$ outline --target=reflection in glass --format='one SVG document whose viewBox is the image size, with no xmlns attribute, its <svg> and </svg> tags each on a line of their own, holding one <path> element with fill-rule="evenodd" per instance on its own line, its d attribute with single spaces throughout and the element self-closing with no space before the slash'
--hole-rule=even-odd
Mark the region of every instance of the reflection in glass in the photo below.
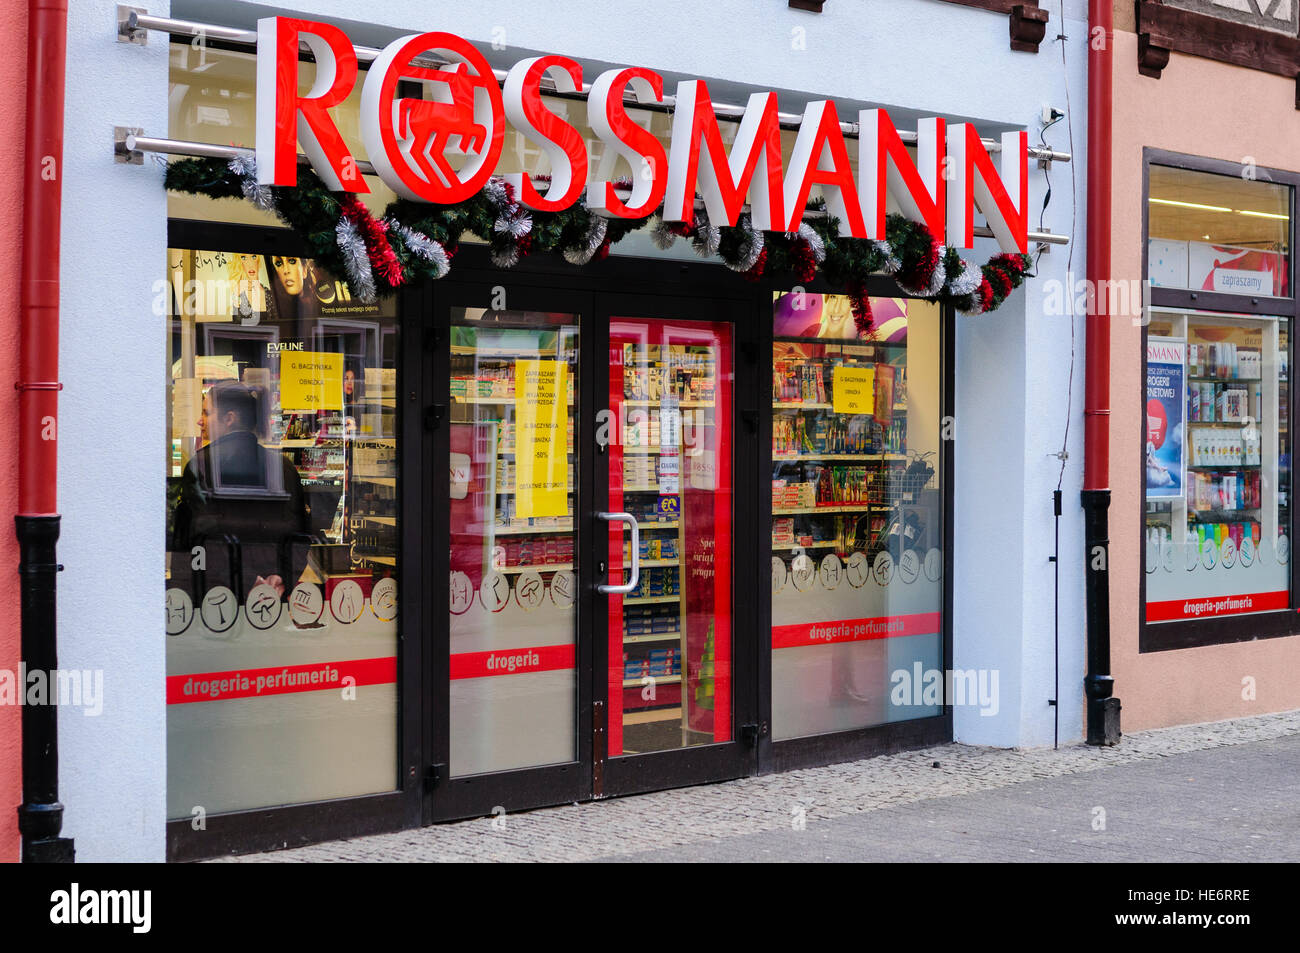
<svg viewBox="0 0 1300 953">
<path fill-rule="evenodd" d="M 795 293 L 775 295 L 772 392 L 772 556 L 773 736 L 778 739 L 844 730 L 938 714 L 943 703 L 941 662 L 942 516 L 938 469 L 941 413 L 940 312 L 934 304 L 908 299 L 871 298 L 875 324 L 871 341 L 859 341 L 847 296 Z"/>
</svg>

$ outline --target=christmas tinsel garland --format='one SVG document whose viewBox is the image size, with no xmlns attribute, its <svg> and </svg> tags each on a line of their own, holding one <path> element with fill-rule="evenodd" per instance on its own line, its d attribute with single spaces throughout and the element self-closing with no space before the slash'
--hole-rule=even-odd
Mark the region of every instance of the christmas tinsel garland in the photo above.
<svg viewBox="0 0 1300 953">
<path fill-rule="evenodd" d="M 311 169 L 299 169 L 297 187 L 258 185 L 253 159 L 241 155 L 233 159 L 193 158 L 169 162 L 165 178 L 166 189 L 217 198 L 243 198 L 274 214 L 305 241 L 313 257 L 329 272 L 345 276 L 355 296 L 369 302 L 413 281 L 445 277 L 462 237 L 467 232 L 488 243 L 493 264 L 508 269 L 528 254 L 559 253 L 573 265 L 607 257 L 611 247 L 645 221 L 604 217 L 588 210 L 582 200 L 562 212 L 538 212 L 521 205 L 506 180 L 494 176 L 477 195 L 457 205 L 439 206 L 404 200 L 394 201 L 378 219 L 351 193 L 330 191 Z M 697 210 L 691 223 L 664 223 L 661 209 L 655 213 L 654 242 L 665 250 L 679 238 L 688 239 L 701 257 L 719 256 L 728 267 L 755 282 L 767 274 L 789 275 L 802 284 L 812 282 L 820 270 L 830 282 L 846 287 L 859 333 L 867 337 L 872 330 L 867 278 L 880 274 L 892 276 L 907 294 L 951 305 L 965 314 L 994 311 L 1024 281 L 1032 259 L 1022 254 L 998 254 L 978 268 L 936 238 L 926 225 L 895 215 L 888 216 L 885 241 L 841 237 L 836 218 L 823 214 L 801 224 L 796 232 L 766 232 L 754 229 L 747 213 L 733 226 L 713 226 L 704 210 Z"/>
</svg>

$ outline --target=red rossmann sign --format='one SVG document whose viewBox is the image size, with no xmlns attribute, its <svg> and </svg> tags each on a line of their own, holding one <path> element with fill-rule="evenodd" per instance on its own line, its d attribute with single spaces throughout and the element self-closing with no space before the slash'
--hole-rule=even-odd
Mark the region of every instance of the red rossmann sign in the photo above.
<svg viewBox="0 0 1300 953">
<path fill-rule="evenodd" d="M 583 90 L 583 69 L 575 60 L 554 54 L 516 62 L 500 86 L 488 62 L 474 46 L 452 33 L 433 32 L 403 37 L 388 45 L 370 67 L 361 89 L 361 131 L 369 158 L 381 179 L 400 196 L 440 204 L 458 203 L 477 192 L 495 171 L 508 121 L 549 158 L 551 180 L 544 194 L 525 176 L 509 175 L 524 206 L 553 212 L 572 205 L 586 187 L 588 207 L 610 216 L 642 219 L 664 202 L 666 221 L 690 221 L 698 191 L 714 224 L 735 224 L 747 199 L 756 229 L 794 231 L 801 222 L 812 186 L 819 185 L 845 236 L 883 239 L 888 195 L 903 213 L 959 249 L 973 246 L 974 208 L 980 208 L 1004 252 L 1028 250 L 1028 137 L 1024 131 L 1003 134 L 997 168 L 973 125 L 930 118 L 918 123 L 917 158 L 914 162 L 885 109 L 859 111 L 858 175 L 855 179 L 833 101 L 811 101 L 805 108 L 788 169 L 783 168 L 776 93 L 750 95 L 730 155 L 724 147 L 705 82 L 696 79 L 678 82 L 669 150 L 628 115 L 623 96 L 631 89 L 639 103 L 663 101 L 663 77 L 644 67 L 608 69 L 593 80 L 587 95 L 587 122 L 604 145 L 599 166 L 590 170 L 582 133 L 548 110 L 542 98 L 542 78 L 548 75 L 561 92 Z M 330 188 L 361 193 L 369 191 L 329 112 L 353 91 L 359 70 L 353 45 L 337 26 L 300 19 L 277 17 L 258 20 L 256 148 L 259 182 L 294 186 L 298 140 L 318 173 Z M 298 93 L 299 42 L 305 42 L 316 58 L 316 79 L 305 96 Z M 636 171 L 627 200 L 615 193 L 614 166 L 620 156 Z M 423 82 L 431 99 L 399 96 L 400 81 Z M 446 156 L 453 144 L 465 157 L 457 169 Z"/>
</svg>

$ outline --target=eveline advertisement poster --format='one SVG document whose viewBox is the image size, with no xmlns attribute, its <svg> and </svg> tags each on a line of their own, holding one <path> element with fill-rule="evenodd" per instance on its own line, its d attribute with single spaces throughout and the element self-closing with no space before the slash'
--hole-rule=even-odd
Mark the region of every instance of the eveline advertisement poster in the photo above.
<svg viewBox="0 0 1300 953">
<path fill-rule="evenodd" d="M 1147 498 L 1179 498 L 1184 493 L 1184 409 L 1186 404 L 1184 371 L 1185 365 L 1185 341 L 1151 337 L 1148 341 L 1147 367 L 1146 452 Z"/>
</svg>

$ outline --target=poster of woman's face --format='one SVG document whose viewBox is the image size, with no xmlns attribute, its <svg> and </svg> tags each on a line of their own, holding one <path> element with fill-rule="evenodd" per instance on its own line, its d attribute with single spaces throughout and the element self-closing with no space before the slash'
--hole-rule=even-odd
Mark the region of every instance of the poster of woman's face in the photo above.
<svg viewBox="0 0 1300 953">
<path fill-rule="evenodd" d="M 304 288 L 306 272 L 306 264 L 304 260 L 295 256 L 273 255 L 270 259 L 272 267 L 280 286 L 286 294 L 295 297 L 300 296 Z"/>
</svg>

